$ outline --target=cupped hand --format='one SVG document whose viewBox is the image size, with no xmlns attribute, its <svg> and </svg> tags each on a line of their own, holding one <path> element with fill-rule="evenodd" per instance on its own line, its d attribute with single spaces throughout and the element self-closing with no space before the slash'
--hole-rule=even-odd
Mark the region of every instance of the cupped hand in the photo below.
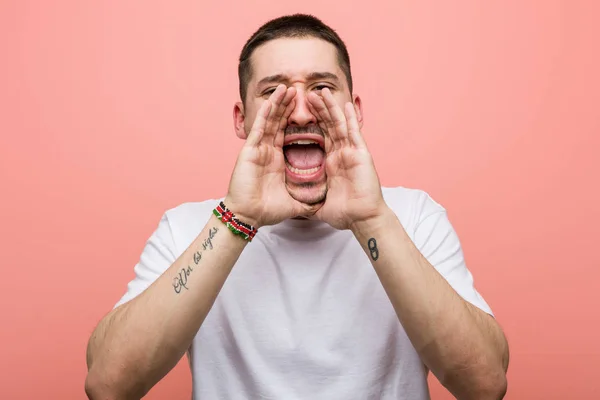
<svg viewBox="0 0 600 400">
<path fill-rule="evenodd" d="M 343 112 L 334 98 L 329 89 L 323 89 L 320 96 L 314 92 L 310 93 L 308 97 L 310 110 L 316 115 L 321 128 L 326 134 L 326 153 L 325 170 L 327 177 L 327 193 L 325 201 L 321 208 L 316 212 L 315 217 L 326 222 L 337 229 L 349 229 L 355 223 L 379 216 L 386 206 L 382 194 L 380 183 L 373 160 L 360 131 L 357 115 L 353 103 L 347 101 Z"/>
<path fill-rule="evenodd" d="M 261 105 L 245 143 L 241 150 L 232 174 L 227 195 L 224 201 L 225 205 L 241 220 L 257 227 L 275 224 L 289 218 L 301 216 L 310 216 L 315 213 L 316 207 L 299 202 L 291 197 L 286 187 L 285 176 L 285 162 L 283 150 L 284 132 L 289 117 L 295 106 L 294 98 L 296 94 L 295 88 L 288 88 L 284 85 L 279 85 L 269 98 Z"/>
</svg>

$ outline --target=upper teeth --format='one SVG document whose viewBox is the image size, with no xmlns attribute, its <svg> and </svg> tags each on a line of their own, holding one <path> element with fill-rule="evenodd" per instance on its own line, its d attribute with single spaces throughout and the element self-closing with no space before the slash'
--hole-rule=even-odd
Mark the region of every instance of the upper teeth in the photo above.
<svg viewBox="0 0 600 400">
<path fill-rule="evenodd" d="M 294 141 L 290 143 L 288 144 L 290 145 L 306 145 L 313 144 L 317 144 L 319 143 L 314 140 L 296 140 L 298 141 Z"/>
</svg>

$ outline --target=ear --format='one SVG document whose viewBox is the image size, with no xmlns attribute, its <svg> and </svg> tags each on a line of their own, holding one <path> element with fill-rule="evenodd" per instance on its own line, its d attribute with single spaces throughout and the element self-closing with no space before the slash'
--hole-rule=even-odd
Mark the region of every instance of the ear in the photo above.
<svg viewBox="0 0 600 400">
<path fill-rule="evenodd" d="M 353 102 L 358 121 L 360 129 L 361 128 L 362 130 L 363 122 L 363 118 L 362 103 L 361 98 L 357 95 L 353 95 Z"/>
<path fill-rule="evenodd" d="M 236 102 L 233 109 L 233 115 L 234 129 L 237 137 L 243 140 L 247 139 L 247 134 L 245 130 L 245 120 L 244 107 L 242 102 Z"/>
</svg>

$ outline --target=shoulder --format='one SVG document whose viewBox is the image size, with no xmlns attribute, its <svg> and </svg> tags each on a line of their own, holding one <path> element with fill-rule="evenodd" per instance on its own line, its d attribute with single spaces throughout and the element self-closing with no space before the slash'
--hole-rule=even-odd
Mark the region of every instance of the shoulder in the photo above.
<svg viewBox="0 0 600 400">
<path fill-rule="evenodd" d="M 164 217 L 168 222 L 176 249 L 177 253 L 182 253 L 203 229 L 212 214 L 213 210 L 221 199 L 214 198 L 195 202 L 186 202 L 181 204 L 166 211 Z"/>
<path fill-rule="evenodd" d="M 212 211 L 221 199 L 218 199 L 209 199 L 202 201 L 192 202 L 188 202 L 182 203 L 166 211 L 166 215 L 169 219 L 169 220 L 174 222 L 179 221 L 183 221 L 187 220 L 191 217 L 192 218 L 200 216 L 207 212 L 212 212 Z"/>
<path fill-rule="evenodd" d="M 398 217 L 405 228 L 409 233 L 413 232 L 423 220 L 432 215 L 446 212 L 445 208 L 439 203 L 427 192 L 423 190 L 415 188 L 399 187 L 382 187 L 383 196 L 386 203 L 394 212 Z"/>
</svg>

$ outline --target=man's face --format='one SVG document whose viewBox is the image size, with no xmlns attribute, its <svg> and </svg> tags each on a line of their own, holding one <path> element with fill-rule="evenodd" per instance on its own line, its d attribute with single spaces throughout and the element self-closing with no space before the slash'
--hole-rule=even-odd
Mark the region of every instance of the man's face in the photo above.
<svg viewBox="0 0 600 400">
<path fill-rule="evenodd" d="M 325 169 L 325 136 L 318 123 L 317 118 L 309 109 L 307 96 L 312 90 L 318 94 L 325 86 L 329 89 L 343 111 L 345 103 L 353 100 L 349 90 L 346 77 L 339 65 L 335 46 L 321 39 L 309 38 L 283 38 L 270 41 L 257 48 L 251 56 L 252 78 L 248 84 L 245 105 L 236 104 L 234 116 L 238 136 L 245 139 L 250 131 L 260 106 L 280 84 L 296 88 L 295 107 L 288 120 L 284 138 L 284 153 L 286 160 L 286 186 L 291 196 L 298 201 L 309 204 L 317 204 L 325 199 L 327 188 Z M 355 104 L 360 108 L 360 100 L 355 97 Z"/>
</svg>

